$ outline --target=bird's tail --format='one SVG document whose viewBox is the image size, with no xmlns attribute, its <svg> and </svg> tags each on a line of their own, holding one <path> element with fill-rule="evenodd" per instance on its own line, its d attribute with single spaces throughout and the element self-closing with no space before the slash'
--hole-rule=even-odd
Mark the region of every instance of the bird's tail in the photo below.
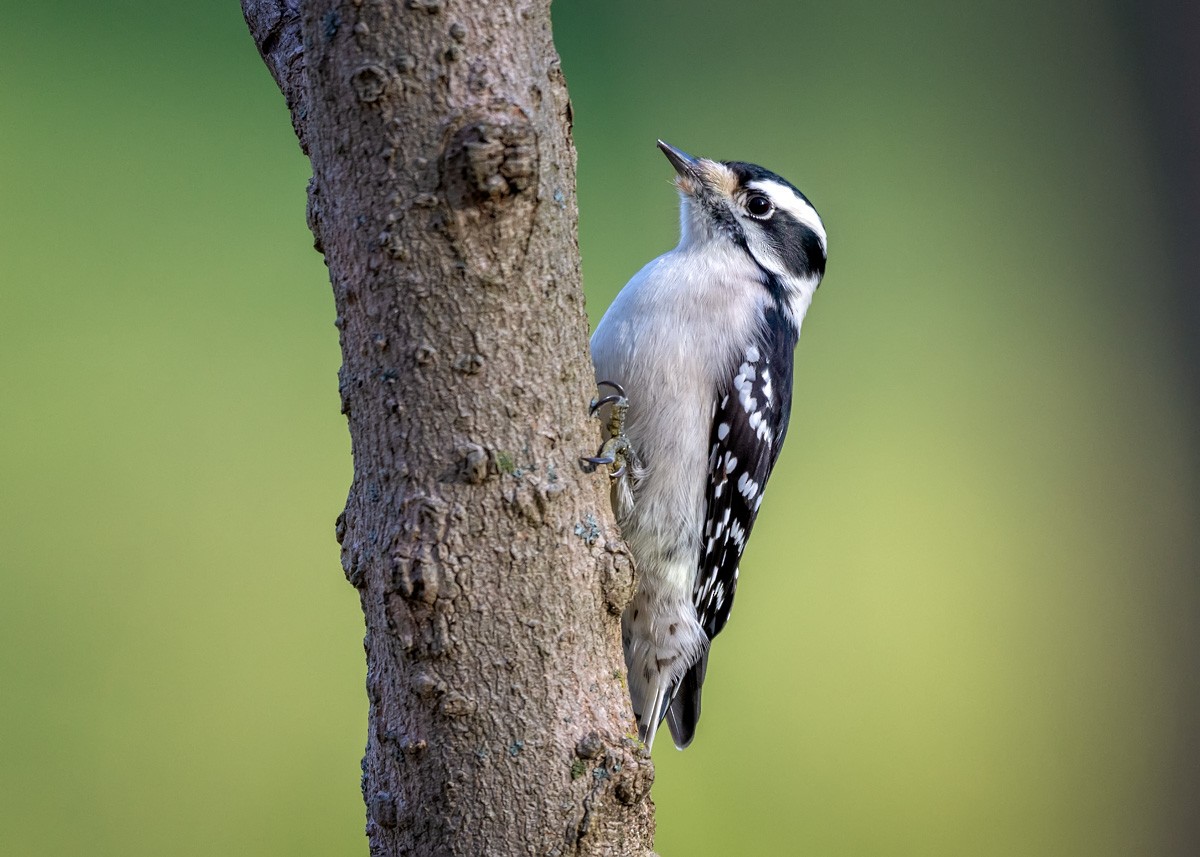
<svg viewBox="0 0 1200 857">
<path fill-rule="evenodd" d="M 648 689 L 646 704 L 638 714 L 639 738 L 651 749 L 658 729 L 665 717 L 676 749 L 684 750 L 692 742 L 701 711 L 701 695 L 707 664 L 708 653 L 706 649 L 696 663 L 691 666 L 677 682 L 671 684 L 667 673 L 661 673 Z"/>
<path fill-rule="evenodd" d="M 652 749 L 654 738 L 671 699 L 670 693 L 671 689 L 667 683 L 665 675 L 661 675 L 652 687 L 653 695 L 648 701 L 643 711 L 639 714 L 638 723 L 639 737 L 648 749 Z"/>
<path fill-rule="evenodd" d="M 674 692 L 664 713 L 675 745 L 678 749 L 682 750 L 689 746 L 694 737 L 701 711 L 701 694 L 707 666 L 708 651 L 706 648 L 698 660 L 683 676 L 675 687 Z"/>
<path fill-rule="evenodd" d="M 706 667 L 708 638 L 696 619 L 690 599 L 656 600 L 648 590 L 640 590 L 627 606 L 622 618 L 622 634 L 629 690 L 640 738 L 647 747 L 652 747 L 656 732 L 671 708 L 671 729 L 677 747 L 683 748 L 690 742 L 699 714 L 699 695 Z"/>
</svg>

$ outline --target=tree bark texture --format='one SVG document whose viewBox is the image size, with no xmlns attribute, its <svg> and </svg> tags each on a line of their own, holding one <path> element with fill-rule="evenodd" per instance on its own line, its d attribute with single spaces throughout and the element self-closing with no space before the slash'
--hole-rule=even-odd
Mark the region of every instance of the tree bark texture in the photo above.
<svg viewBox="0 0 1200 857">
<path fill-rule="evenodd" d="M 598 425 L 585 414 L 593 387 L 579 270 L 570 104 L 552 40 L 548 0 L 487 3 L 464 0 L 243 0 L 243 11 L 264 59 L 284 93 L 301 146 L 310 157 L 309 224 L 330 271 L 343 356 L 339 387 L 353 443 L 354 479 L 337 529 L 346 576 L 359 591 L 365 616 L 369 729 L 362 776 L 370 848 L 373 855 L 647 855 L 653 841 L 652 762 L 635 740 L 619 638 L 619 613 L 633 590 L 633 567 L 613 524 L 604 474 L 584 474 L 577 459 L 599 445 Z"/>
</svg>

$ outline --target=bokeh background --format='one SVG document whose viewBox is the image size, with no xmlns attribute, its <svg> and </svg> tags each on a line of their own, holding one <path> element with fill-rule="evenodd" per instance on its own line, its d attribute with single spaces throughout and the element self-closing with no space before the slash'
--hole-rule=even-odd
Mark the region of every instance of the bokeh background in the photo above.
<svg viewBox="0 0 1200 857">
<path fill-rule="evenodd" d="M 1200 437 L 1193 217 L 1195 86 L 1192 42 L 1159 3 L 920 0 L 917 4 L 557 0 L 555 30 L 575 105 L 584 274 L 594 322 L 623 281 L 675 241 L 675 200 L 656 136 L 701 155 L 759 161 L 803 187 L 827 220 L 832 259 L 799 344 L 794 426 L 745 561 L 736 611 L 712 658 L 699 739 L 687 753 L 657 749 L 658 850 L 672 855 L 1182 855 L 1199 853 Z M 330 289 L 303 222 L 307 165 L 233 2 L 6 2 L 0 45 L 0 845 L 3 855 L 365 855 L 358 779 L 366 712 L 358 598 L 342 577 L 332 530 L 352 473 L 334 376 L 339 362 Z"/>
</svg>

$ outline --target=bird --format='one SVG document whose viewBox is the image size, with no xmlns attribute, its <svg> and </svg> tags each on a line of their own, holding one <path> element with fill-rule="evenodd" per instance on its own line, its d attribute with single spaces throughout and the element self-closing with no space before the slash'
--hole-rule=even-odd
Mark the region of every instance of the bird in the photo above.
<svg viewBox="0 0 1200 857">
<path fill-rule="evenodd" d="M 793 360 L 803 320 L 826 270 L 827 240 L 824 224 L 810 200 L 786 179 L 754 163 L 697 158 L 660 140 L 656 143 L 673 167 L 680 200 L 680 238 L 676 247 L 648 263 L 622 287 L 589 340 L 599 394 L 590 408 L 604 423 L 603 446 L 585 462 L 609 466 L 613 510 L 638 572 L 636 590 L 622 614 L 622 638 L 628 685 L 640 740 L 650 749 L 664 717 L 676 747 L 686 749 L 695 737 L 711 642 L 726 625 L 738 583 L 739 565 L 788 428 L 792 400 Z"/>
</svg>

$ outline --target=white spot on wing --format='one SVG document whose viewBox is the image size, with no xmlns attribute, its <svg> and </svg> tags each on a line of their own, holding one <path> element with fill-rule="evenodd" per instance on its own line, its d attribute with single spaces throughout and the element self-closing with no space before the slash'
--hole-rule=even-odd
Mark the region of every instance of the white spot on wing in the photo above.
<svg viewBox="0 0 1200 857">
<path fill-rule="evenodd" d="M 758 439 L 769 447 L 772 441 L 770 426 L 767 419 L 763 416 L 761 412 L 756 412 L 751 418 L 751 426 L 756 429 L 756 435 Z M 756 423 L 755 417 L 759 417 Z"/>
</svg>

